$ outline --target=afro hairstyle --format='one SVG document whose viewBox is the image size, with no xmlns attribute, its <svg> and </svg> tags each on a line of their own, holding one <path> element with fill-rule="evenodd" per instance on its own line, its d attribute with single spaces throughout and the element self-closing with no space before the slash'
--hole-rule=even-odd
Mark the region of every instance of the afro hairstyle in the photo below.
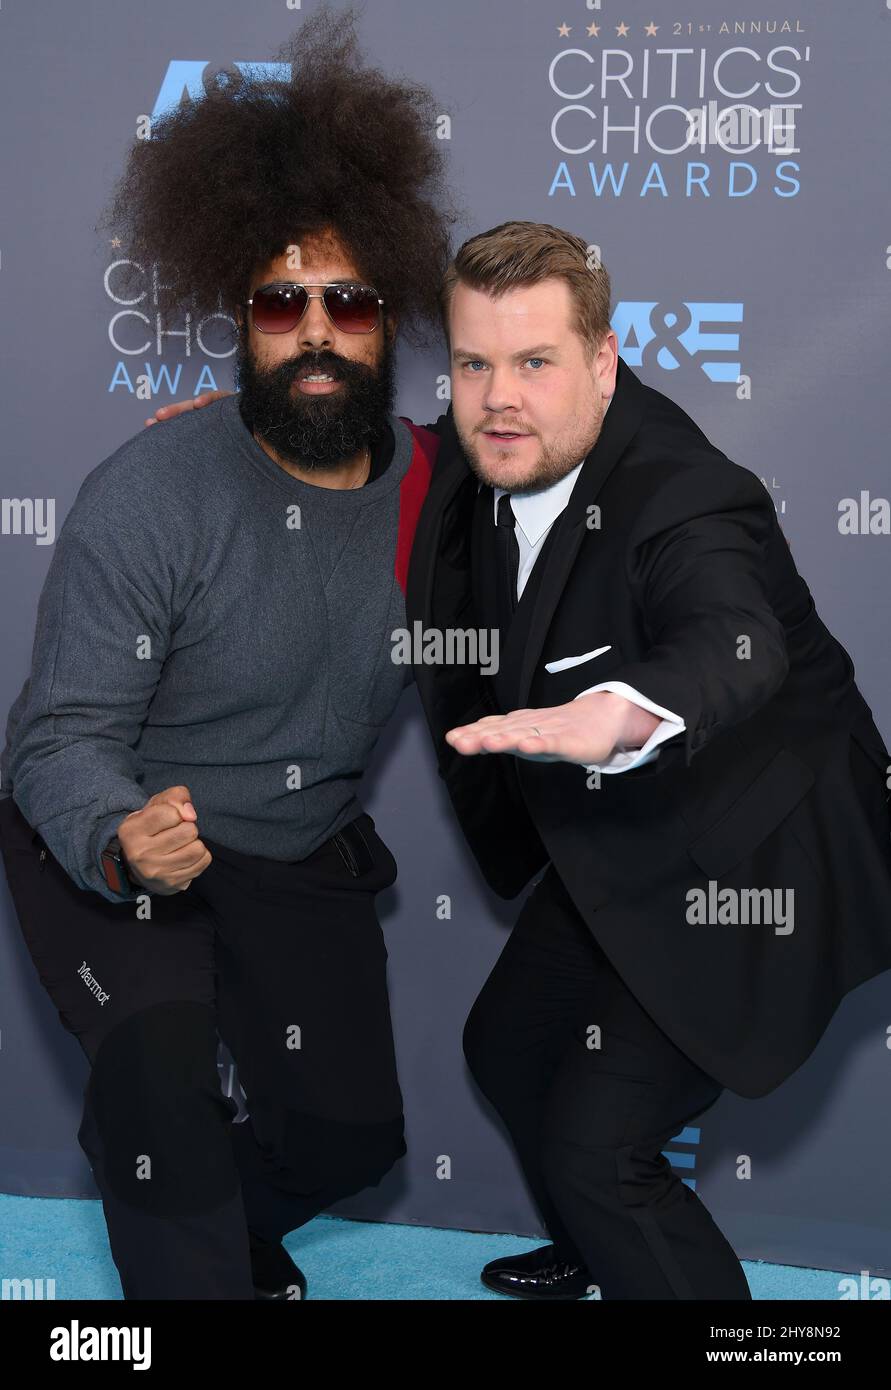
<svg viewBox="0 0 891 1390">
<path fill-rule="evenodd" d="M 205 80 L 206 96 L 179 106 L 153 123 L 149 138 L 134 140 L 124 171 L 98 226 L 119 239 L 132 266 L 123 268 L 125 280 L 135 285 L 141 268 L 158 267 L 158 311 L 164 318 L 189 310 L 199 318 L 221 312 L 233 315 L 247 299 L 253 273 L 310 234 L 332 230 L 382 297 L 386 315 L 398 318 L 400 331 L 419 347 L 439 337 L 439 289 L 449 261 L 450 229 L 459 218 L 446 187 L 441 143 L 436 137 L 437 106 L 428 88 L 363 65 L 355 36 L 355 8 L 332 15 L 326 4 L 301 26 L 275 57 L 291 67 L 288 82 L 222 68 Z"/>
</svg>

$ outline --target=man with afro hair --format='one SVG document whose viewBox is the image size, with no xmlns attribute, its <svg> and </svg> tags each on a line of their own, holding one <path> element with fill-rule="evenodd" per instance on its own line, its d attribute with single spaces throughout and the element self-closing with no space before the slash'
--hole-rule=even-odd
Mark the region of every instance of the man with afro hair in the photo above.
<svg viewBox="0 0 891 1390">
<path fill-rule="evenodd" d="M 412 530 L 429 477 L 435 436 L 393 415 L 395 327 L 420 345 L 435 322 L 454 213 L 447 203 L 430 93 L 360 64 L 351 16 L 320 11 L 282 52 L 291 80 L 233 76 L 155 122 L 150 139 L 136 141 L 106 217 L 134 267 L 157 267 L 160 312 L 230 318 L 236 327 L 239 394 L 127 441 L 86 477 L 62 528 L 40 600 L 31 673 L 10 712 L 2 764 L 0 819 L 8 881 L 29 951 L 64 1024 L 91 1062 L 79 1139 L 94 1171 L 125 1299 L 302 1298 L 307 1284 L 280 1239 L 344 1196 L 379 1182 L 406 1150 L 386 984 L 386 954 L 374 897 L 396 879 L 396 864 L 354 791 L 411 671 L 391 660 L 390 633 L 405 622 L 404 587 Z M 217 1028 L 236 1058 L 251 1113 L 239 1123 L 217 1073 Z"/>
</svg>

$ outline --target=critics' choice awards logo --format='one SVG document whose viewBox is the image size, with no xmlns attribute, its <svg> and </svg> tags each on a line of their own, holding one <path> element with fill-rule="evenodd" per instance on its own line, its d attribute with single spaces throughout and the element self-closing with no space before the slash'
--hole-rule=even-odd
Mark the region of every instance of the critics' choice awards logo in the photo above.
<svg viewBox="0 0 891 1390">
<path fill-rule="evenodd" d="M 586 26 L 560 26 L 559 35 L 571 38 L 550 61 L 546 79 L 556 104 L 550 115 L 550 140 L 561 156 L 551 174 L 548 195 L 553 198 L 683 197 L 741 199 L 766 191 L 779 199 L 796 197 L 800 188 L 799 131 L 803 77 L 812 58 L 800 21 L 754 21 L 733 23 L 610 25 L 603 21 Z"/>
</svg>

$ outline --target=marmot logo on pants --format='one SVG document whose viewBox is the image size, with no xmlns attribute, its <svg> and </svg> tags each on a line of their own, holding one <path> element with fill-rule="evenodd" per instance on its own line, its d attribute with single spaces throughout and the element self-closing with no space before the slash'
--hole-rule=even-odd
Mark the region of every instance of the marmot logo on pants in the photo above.
<svg viewBox="0 0 891 1390">
<path fill-rule="evenodd" d="M 92 975 L 85 961 L 78 970 L 78 974 L 82 977 L 90 990 L 97 999 L 100 1004 L 104 1005 L 109 997 L 109 993 L 102 990 L 98 983 Z"/>
</svg>

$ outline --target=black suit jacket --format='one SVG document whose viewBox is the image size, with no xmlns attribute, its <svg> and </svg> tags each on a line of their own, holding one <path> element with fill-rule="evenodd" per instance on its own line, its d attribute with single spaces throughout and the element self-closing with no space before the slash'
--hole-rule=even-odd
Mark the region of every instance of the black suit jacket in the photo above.
<svg viewBox="0 0 891 1390">
<path fill-rule="evenodd" d="M 851 658 L 822 622 L 792 556 L 767 489 L 752 472 L 727 460 L 677 404 L 643 383 L 620 358 L 616 390 L 598 439 L 586 458 L 528 603 L 521 601 L 495 677 L 471 665 L 416 665 L 415 676 L 446 788 L 472 852 L 493 891 L 511 899 L 551 860 L 582 917 L 632 991 L 669 1037 L 703 1069 L 743 1096 L 764 1095 L 806 1060 L 845 992 L 891 965 L 891 815 L 885 778 L 891 757 L 855 682 Z M 446 730 L 490 713 L 558 705 L 605 678 L 623 681 L 685 719 L 686 730 L 663 744 L 655 762 L 595 780 L 579 765 L 534 762 L 509 755 L 461 756 L 443 741 Z M 440 451 L 414 539 L 407 588 L 407 621 L 441 629 L 481 627 L 471 568 L 471 523 L 477 485 L 458 444 L 450 412 L 439 419 Z M 691 889 L 707 891 L 773 889 L 790 922 L 691 922 Z M 545 663 L 602 648 L 603 655 L 551 674 Z"/>
</svg>

